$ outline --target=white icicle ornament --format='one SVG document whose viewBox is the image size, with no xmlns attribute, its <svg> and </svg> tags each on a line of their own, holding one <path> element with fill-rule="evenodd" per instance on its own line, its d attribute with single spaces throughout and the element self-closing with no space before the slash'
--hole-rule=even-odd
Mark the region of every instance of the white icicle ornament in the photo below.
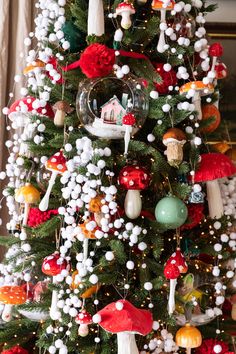
<svg viewBox="0 0 236 354">
<path fill-rule="evenodd" d="M 89 1 L 88 18 L 88 36 L 90 35 L 101 36 L 105 33 L 104 22 L 104 17 L 103 0 L 91 0 Z"/>
</svg>

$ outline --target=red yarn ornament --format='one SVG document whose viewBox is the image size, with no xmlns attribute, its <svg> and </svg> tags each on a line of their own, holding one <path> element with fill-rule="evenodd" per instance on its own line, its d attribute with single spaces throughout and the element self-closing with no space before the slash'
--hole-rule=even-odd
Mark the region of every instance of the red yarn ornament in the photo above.
<svg viewBox="0 0 236 354">
<path fill-rule="evenodd" d="M 176 72 L 172 69 L 169 71 L 168 72 L 164 70 L 164 64 L 162 63 L 154 63 L 154 66 L 157 72 L 161 77 L 162 81 L 161 83 L 154 83 L 155 85 L 156 90 L 161 94 L 166 94 L 169 92 L 169 88 L 170 86 L 174 86 L 178 83 L 177 82 Z"/>
<path fill-rule="evenodd" d="M 188 218 L 186 222 L 181 228 L 183 230 L 190 230 L 195 227 L 199 225 L 199 224 L 202 220 L 204 216 L 203 211 L 204 207 L 203 204 L 189 204 L 187 205 L 188 211 Z"/>
<path fill-rule="evenodd" d="M 135 124 L 136 120 L 135 116 L 133 115 L 135 114 L 129 113 L 128 113 L 123 117 L 122 122 L 125 125 L 133 126 Z"/>
<path fill-rule="evenodd" d="M 82 53 L 79 61 L 79 65 L 82 71 L 88 78 L 92 78 L 103 77 L 107 76 L 112 72 L 115 61 L 115 53 L 113 49 L 111 49 L 104 45 L 98 43 L 94 43 L 87 47 L 83 53 Z"/>
<path fill-rule="evenodd" d="M 221 44 L 217 42 L 215 43 L 214 43 L 210 46 L 209 51 L 209 55 L 212 57 L 219 57 L 223 55 L 223 48 Z"/>
<path fill-rule="evenodd" d="M 7 350 L 2 351 L 2 354 L 28 354 L 29 352 L 23 348 L 19 346 L 15 346 Z"/>
<path fill-rule="evenodd" d="M 58 215 L 58 210 L 56 209 L 48 210 L 44 212 L 41 211 L 37 208 L 31 208 L 29 214 L 27 224 L 30 227 L 36 227 L 40 225 L 50 219 L 52 216 L 57 215 Z"/>
<path fill-rule="evenodd" d="M 225 342 L 214 339 L 205 339 L 204 341 L 203 339 L 202 345 L 195 350 L 195 354 L 216 354 L 213 348 L 214 348 L 215 345 L 220 345 L 222 348 L 222 350 L 220 354 L 226 354 L 229 350 L 229 346 Z"/>
</svg>

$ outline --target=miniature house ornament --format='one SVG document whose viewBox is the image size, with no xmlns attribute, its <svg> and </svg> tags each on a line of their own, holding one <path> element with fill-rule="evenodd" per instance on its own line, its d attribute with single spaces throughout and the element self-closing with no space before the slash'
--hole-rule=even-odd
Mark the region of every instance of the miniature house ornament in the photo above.
<svg viewBox="0 0 236 354">
<path fill-rule="evenodd" d="M 144 88 L 136 78 L 127 75 L 124 79 L 119 79 L 116 77 L 110 77 L 91 79 L 83 81 L 79 87 L 76 104 L 78 117 L 85 128 L 89 133 L 100 138 L 111 139 L 123 139 L 127 133 L 127 123 L 124 117 L 131 112 L 135 117 L 135 122 L 129 130 L 129 134 L 135 134 L 144 123 L 148 113 L 148 96 Z"/>
</svg>

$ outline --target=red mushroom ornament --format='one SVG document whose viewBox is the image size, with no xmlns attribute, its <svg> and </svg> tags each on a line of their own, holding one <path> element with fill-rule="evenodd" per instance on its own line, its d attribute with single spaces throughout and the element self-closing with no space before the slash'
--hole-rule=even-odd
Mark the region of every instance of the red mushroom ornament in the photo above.
<svg viewBox="0 0 236 354">
<path fill-rule="evenodd" d="M 35 127 L 31 122 L 31 117 L 35 114 L 42 116 L 46 116 L 51 119 L 53 119 L 54 115 L 53 109 L 49 103 L 46 104 L 45 107 L 41 107 L 39 100 L 32 96 L 28 96 L 17 100 L 10 106 L 8 114 L 9 119 L 12 121 L 12 125 L 14 129 L 23 128 L 23 132 L 21 135 L 22 142 L 20 145 L 19 155 L 27 155 L 28 150 L 28 146 L 25 142 L 33 137 L 35 131 Z"/>
<path fill-rule="evenodd" d="M 132 132 L 132 128 L 136 121 L 136 120 L 135 116 L 131 113 L 129 113 L 125 115 L 122 120 L 123 125 L 125 125 L 125 129 L 126 128 L 124 137 L 125 147 L 124 155 L 127 155 L 128 153 L 128 148 L 130 140 L 130 136 Z"/>
<path fill-rule="evenodd" d="M 169 314 L 173 313 L 175 309 L 175 300 L 174 303 L 172 302 L 174 297 L 175 297 L 175 287 L 177 282 L 175 277 L 185 273 L 188 271 L 188 266 L 184 257 L 179 247 L 176 250 L 167 261 L 165 266 L 164 273 L 167 279 L 170 279 L 170 292 L 168 308 Z M 177 270 L 175 267 L 178 267 L 178 272 Z M 174 277 L 173 279 L 171 278 Z"/>
<path fill-rule="evenodd" d="M 124 167 L 120 172 L 119 176 L 118 181 L 121 187 L 128 191 L 126 195 L 124 207 L 126 216 L 131 219 L 136 219 L 140 215 L 142 208 L 142 203 L 140 195 L 140 191 L 145 189 L 148 187 L 150 180 L 150 175 L 146 169 L 138 165 L 130 165 Z"/>
<path fill-rule="evenodd" d="M 78 334 L 83 337 L 87 336 L 89 332 L 88 325 L 92 324 L 93 323 L 92 316 L 84 309 L 76 316 L 75 321 L 78 325 L 79 324 Z"/>
<path fill-rule="evenodd" d="M 127 30 L 128 29 L 130 28 L 132 24 L 130 16 L 134 14 L 135 14 L 135 9 L 132 3 L 131 4 L 129 0 L 125 0 L 119 4 L 116 8 L 116 15 L 120 15 L 122 18 L 121 23 L 121 27 Z"/>
<path fill-rule="evenodd" d="M 99 325 L 105 330 L 110 333 L 117 334 L 118 354 L 139 354 L 135 339 L 135 334 L 137 334 L 145 336 L 151 332 L 153 323 L 152 314 L 147 310 L 139 309 L 132 305 L 129 301 L 125 300 L 119 300 L 108 305 L 97 313 L 100 317 Z"/>
<path fill-rule="evenodd" d="M 65 259 L 61 258 L 58 252 L 55 252 L 55 253 L 44 258 L 42 266 L 42 272 L 47 275 L 53 277 L 53 284 L 57 284 L 56 276 L 60 274 L 62 270 L 70 270 L 70 266 L 68 262 Z M 58 318 L 57 304 L 58 300 L 58 295 L 57 290 L 53 290 L 50 311 L 50 316 L 52 320 L 57 320 Z"/>
<path fill-rule="evenodd" d="M 229 157 L 223 154 L 217 153 L 208 153 L 201 155 L 201 160 L 199 168 L 195 173 L 194 180 L 197 183 L 202 182 L 206 182 L 207 191 L 207 195 L 209 214 L 210 218 L 221 218 L 224 212 L 222 199 L 219 185 L 218 180 L 225 177 L 229 177 L 236 173 L 236 168 L 233 164 Z"/>
<path fill-rule="evenodd" d="M 166 278 L 170 280 L 170 286 L 168 304 L 168 312 L 170 315 L 173 314 L 173 313 L 175 309 L 175 290 L 177 283 L 177 279 L 180 275 L 180 271 L 177 265 L 172 263 L 172 262 L 167 261 L 167 262 L 164 269 L 164 274 Z"/>
<path fill-rule="evenodd" d="M 209 54 L 212 58 L 212 64 L 211 71 L 215 71 L 215 68 L 217 61 L 218 58 L 223 55 L 223 48 L 221 44 L 219 43 L 214 43 L 210 46 L 209 50 Z"/>
<path fill-rule="evenodd" d="M 63 150 L 61 150 L 55 154 L 45 163 L 45 167 L 49 170 L 52 171 L 51 178 L 50 178 L 47 190 L 44 196 L 39 205 L 39 209 L 42 211 L 46 211 L 48 209 L 49 201 L 50 194 L 58 174 L 63 174 L 67 169 L 66 164 L 66 160 L 63 154 Z"/>
<path fill-rule="evenodd" d="M 188 266 L 185 259 L 184 255 L 182 253 L 180 248 L 177 248 L 176 250 L 167 261 L 166 264 L 173 264 L 178 267 L 179 270 L 181 274 L 187 273 L 188 269 Z"/>
</svg>

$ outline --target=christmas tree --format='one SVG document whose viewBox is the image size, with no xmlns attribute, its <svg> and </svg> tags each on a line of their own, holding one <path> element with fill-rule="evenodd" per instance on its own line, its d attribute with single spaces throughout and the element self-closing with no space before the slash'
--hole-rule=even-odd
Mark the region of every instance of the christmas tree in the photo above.
<svg viewBox="0 0 236 354">
<path fill-rule="evenodd" d="M 191 352 L 192 348 L 197 353 L 224 353 L 233 351 L 236 314 L 235 301 L 235 267 L 236 233 L 234 227 L 234 176 L 236 168 L 221 146 L 209 146 L 206 139 L 220 126 L 219 98 L 220 80 L 227 75 L 227 69 L 221 59 L 223 48 L 219 43 L 209 42 L 205 27 L 207 13 L 214 11 L 216 7 L 203 0 L 124 0 L 38 0 L 34 31 L 24 41 L 29 48 L 24 71 L 25 85 L 21 90 L 22 97 L 3 109 L 11 125 L 13 138 L 7 142 L 10 152 L 5 173 L 1 172 L 1 178 L 8 177 L 3 193 L 6 198 L 10 219 L 7 225 L 9 235 L 0 237 L 0 244 L 8 248 L 1 267 L 0 294 L 2 317 L 0 332 L 3 353 L 41 353 L 134 354 Z M 37 49 L 29 49 L 35 40 Z"/>
</svg>

